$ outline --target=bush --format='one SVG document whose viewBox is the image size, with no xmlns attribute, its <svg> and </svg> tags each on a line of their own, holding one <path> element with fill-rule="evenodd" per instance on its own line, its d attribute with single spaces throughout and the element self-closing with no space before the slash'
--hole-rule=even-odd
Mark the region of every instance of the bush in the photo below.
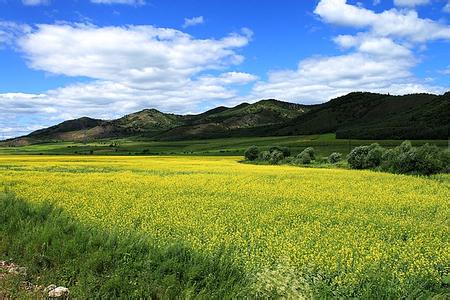
<svg viewBox="0 0 450 300">
<path fill-rule="evenodd" d="M 315 155 L 314 151 L 315 152 L 313 147 L 308 147 L 304 149 L 301 153 L 308 153 L 310 157 L 311 160 L 315 160 Z"/>
<path fill-rule="evenodd" d="M 302 164 L 307 164 L 311 163 L 312 158 L 308 152 L 303 151 L 298 155 L 297 156 L 296 161 L 297 159 L 297 163 Z"/>
<path fill-rule="evenodd" d="M 250 161 L 254 161 L 254 160 L 258 159 L 260 152 L 259 148 L 255 146 L 250 146 L 245 152 L 244 154 L 245 158 L 246 159 Z"/>
<path fill-rule="evenodd" d="M 287 147 L 277 146 L 273 146 L 269 148 L 269 152 L 271 152 L 271 153 L 275 151 L 277 151 L 282 152 L 284 157 L 287 157 L 291 155 L 290 149 Z"/>
<path fill-rule="evenodd" d="M 441 156 L 441 160 L 443 163 L 443 168 L 442 172 L 446 173 L 450 173 L 450 150 L 444 150 L 446 151 L 442 151 Z"/>
<path fill-rule="evenodd" d="M 258 160 L 263 161 L 269 161 L 271 155 L 269 151 L 263 151 L 259 153 Z"/>
<path fill-rule="evenodd" d="M 399 146 L 387 151 L 382 158 L 383 162 L 382 167 L 383 170 L 395 173 L 429 175 L 441 172 L 445 172 L 448 167 L 447 164 L 447 154 L 439 149 L 438 147 L 427 144 L 420 147 L 413 147 L 409 141 L 405 141 Z"/>
<path fill-rule="evenodd" d="M 375 143 L 368 146 L 362 146 L 356 147 L 348 154 L 347 159 L 349 164 L 351 168 L 356 169 L 361 169 L 374 168 L 379 167 L 382 161 L 383 155 L 386 151 L 379 144 Z"/>
<path fill-rule="evenodd" d="M 382 157 L 385 151 L 386 150 L 379 145 L 380 144 L 375 143 L 369 146 L 369 150 L 367 154 L 365 165 L 366 165 L 366 168 L 374 168 L 379 167 L 382 161 Z"/>
<path fill-rule="evenodd" d="M 356 147 L 348 154 L 347 158 L 349 166 L 353 169 L 362 169 L 366 168 L 366 162 L 367 156 L 369 152 L 369 146 L 358 146 L 360 147 Z"/>
<path fill-rule="evenodd" d="M 337 162 L 341 161 L 342 157 L 342 154 L 341 153 L 333 152 L 335 153 L 331 153 L 328 158 L 328 162 L 332 164 L 336 164 Z"/>
<path fill-rule="evenodd" d="M 270 157 L 269 162 L 272 164 L 279 164 L 284 158 L 283 152 L 276 150 L 270 153 Z"/>
<path fill-rule="evenodd" d="M 415 169 L 413 172 L 418 174 L 429 175 L 438 173 L 445 169 L 445 167 L 441 150 L 437 146 L 433 145 L 426 144 L 422 146 L 417 148 L 416 147 L 415 156 Z"/>
</svg>

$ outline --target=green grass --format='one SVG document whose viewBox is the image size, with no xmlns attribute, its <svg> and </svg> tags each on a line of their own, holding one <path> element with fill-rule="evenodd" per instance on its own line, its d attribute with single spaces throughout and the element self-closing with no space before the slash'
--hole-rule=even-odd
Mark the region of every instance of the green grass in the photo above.
<svg viewBox="0 0 450 300">
<path fill-rule="evenodd" d="M 194 251 L 182 244 L 175 244 L 165 247 L 158 247 L 146 236 L 131 233 L 126 237 L 77 222 L 62 210 L 49 204 L 33 205 L 16 198 L 11 193 L 0 193 L 0 259 L 12 259 L 15 263 L 28 268 L 27 280 L 35 284 L 46 286 L 52 283 L 70 287 L 71 296 L 82 299 L 93 298 L 103 298 L 108 299 L 121 297 L 134 298 L 190 298 L 194 296 L 204 298 L 236 298 L 247 286 L 246 278 L 240 268 L 231 264 L 227 259 L 226 253 L 219 252 L 206 256 Z M 9 295 L 15 297 L 26 295 L 20 287 L 21 281 L 16 278 L 9 278 L 8 281 L 0 281 L 0 295 Z"/>
<path fill-rule="evenodd" d="M 280 145 L 289 147 L 294 154 L 301 152 L 305 148 L 311 146 L 315 148 L 316 152 L 319 156 L 327 156 L 333 152 L 339 152 L 345 154 L 349 153 L 352 148 L 357 146 L 370 144 L 376 142 L 385 147 L 390 148 L 399 145 L 403 140 L 358 140 L 336 139 L 334 134 L 324 134 L 320 135 L 285 136 L 277 137 L 251 137 L 182 141 L 160 141 L 129 139 L 109 140 L 102 140 L 86 144 L 69 142 L 49 143 L 18 147 L 0 147 L 0 154 L 43 154 L 66 155 L 88 155 L 92 154 L 99 155 L 190 155 L 229 155 L 231 156 L 242 155 L 247 147 L 254 145 L 261 147 L 264 150 L 274 145 Z M 416 146 L 427 143 L 434 144 L 442 148 L 448 147 L 449 143 L 447 140 L 416 140 L 411 142 Z M 109 146 L 114 143 L 118 146 Z"/>
</svg>

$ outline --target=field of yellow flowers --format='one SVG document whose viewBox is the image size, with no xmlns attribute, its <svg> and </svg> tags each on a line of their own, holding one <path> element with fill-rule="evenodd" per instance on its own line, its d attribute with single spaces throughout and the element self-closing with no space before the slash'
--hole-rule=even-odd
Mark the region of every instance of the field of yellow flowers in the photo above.
<svg viewBox="0 0 450 300">
<path fill-rule="evenodd" d="M 201 253 L 211 253 L 224 248 L 234 264 L 243 268 L 250 278 L 257 295 L 315 295 L 326 289 L 328 294 L 342 297 L 372 295 L 378 292 L 395 297 L 414 295 L 421 291 L 446 290 L 450 264 L 450 185 L 448 181 L 367 171 L 303 168 L 284 166 L 264 166 L 240 164 L 237 157 L 186 157 L 0 156 L 0 185 L 21 199 L 37 204 L 50 202 L 61 208 L 77 221 L 116 231 L 125 236 L 131 232 L 138 232 L 149 236 L 162 246 L 180 242 Z"/>
</svg>

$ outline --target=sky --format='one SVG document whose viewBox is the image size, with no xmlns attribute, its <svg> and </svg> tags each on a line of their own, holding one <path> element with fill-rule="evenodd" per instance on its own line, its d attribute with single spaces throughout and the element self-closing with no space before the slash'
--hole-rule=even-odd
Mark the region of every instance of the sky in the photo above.
<svg viewBox="0 0 450 300">
<path fill-rule="evenodd" d="M 172 113 L 197 113 L 222 105 L 228 106 L 270 98 L 306 104 L 321 103 L 353 91 L 365 91 L 396 94 L 423 92 L 441 94 L 450 89 L 450 0 L 377 0 L 363 1 L 329 0 L 256 0 L 234 1 L 210 0 L 0 0 L 0 139 L 17 136 L 70 119 L 86 116 L 110 120 L 145 108 L 153 108 Z"/>
</svg>

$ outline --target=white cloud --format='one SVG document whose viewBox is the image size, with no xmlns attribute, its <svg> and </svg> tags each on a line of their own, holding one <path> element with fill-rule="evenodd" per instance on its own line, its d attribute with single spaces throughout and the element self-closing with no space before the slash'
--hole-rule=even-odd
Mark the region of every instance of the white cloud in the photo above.
<svg viewBox="0 0 450 300">
<path fill-rule="evenodd" d="M 0 47 L 2 44 L 6 44 L 10 45 L 14 43 L 18 37 L 26 33 L 31 31 L 31 27 L 27 25 L 13 22 L 4 21 L 0 21 Z"/>
<path fill-rule="evenodd" d="M 195 79 L 188 79 L 173 88 L 163 89 L 151 89 L 147 90 L 133 88 L 119 82 L 103 81 L 96 81 L 89 83 L 78 83 L 48 91 L 43 94 L 32 94 L 14 93 L 0 94 L 0 103 L 2 103 L 2 109 L 0 113 L 0 119 L 7 115 L 21 116 L 34 115 L 40 117 L 40 124 L 48 125 L 65 120 L 86 116 L 108 119 L 120 117 L 125 114 L 147 108 L 154 108 L 168 112 L 183 113 L 204 111 L 204 105 L 211 109 L 216 102 L 223 104 L 237 97 L 237 91 L 227 86 L 253 81 L 257 79 L 250 74 L 229 72 L 216 76 L 206 76 Z"/>
<path fill-rule="evenodd" d="M 418 92 L 441 92 L 441 88 L 424 85 L 411 74 L 410 69 L 415 65 L 414 60 L 411 56 L 400 57 L 396 56 L 387 56 L 381 57 L 374 53 L 366 53 L 357 51 L 352 53 L 343 55 L 311 58 L 300 61 L 297 69 L 271 72 L 267 81 L 260 81 L 253 87 L 252 96 L 258 98 L 280 98 L 284 100 L 305 103 L 318 103 L 354 91 L 366 91 L 399 94 Z"/>
<path fill-rule="evenodd" d="M 444 91 L 443 87 L 433 86 L 414 76 L 412 69 L 419 61 L 415 56 L 413 48 L 417 45 L 410 41 L 425 41 L 440 38 L 450 39 L 450 29 L 444 25 L 428 20 L 419 19 L 415 13 L 391 10 L 378 14 L 370 10 L 356 6 L 346 4 L 346 0 L 322 0 L 318 5 L 315 11 L 326 22 L 338 25 L 343 25 L 365 30 L 355 35 L 338 35 L 332 40 L 346 53 L 341 55 L 312 57 L 301 60 L 295 70 L 282 70 L 270 72 L 267 80 L 258 82 L 254 85 L 251 98 L 280 98 L 284 100 L 305 103 L 318 103 L 354 91 L 366 91 L 397 94 L 421 92 L 431 92 L 440 93 Z"/>
<path fill-rule="evenodd" d="M 355 36 L 349 35 L 340 35 L 334 38 L 334 40 L 341 48 L 346 49 L 355 48 L 358 52 L 367 54 L 372 55 L 376 55 L 381 58 L 386 56 L 392 58 L 398 57 L 403 58 L 407 58 L 411 59 L 413 54 L 411 50 L 405 46 L 396 43 L 391 39 L 383 37 L 376 37 L 369 35 L 360 34 Z"/>
<path fill-rule="evenodd" d="M 326 22 L 337 25 L 346 26 L 363 29 L 368 28 L 374 35 L 381 36 L 406 39 L 413 42 L 423 42 L 442 39 L 450 39 L 450 26 L 439 23 L 429 19 L 421 19 L 414 10 L 403 10 L 391 9 L 380 13 L 376 13 L 368 9 L 352 5 L 346 3 L 346 0 L 321 0 L 315 9 L 315 13 L 321 17 Z"/>
<path fill-rule="evenodd" d="M 210 84 L 216 84 L 237 85 L 242 85 L 250 83 L 257 80 L 259 78 L 256 76 L 248 73 L 238 72 L 228 72 L 222 74 L 218 76 L 205 76 L 200 78 L 202 82 Z"/>
<path fill-rule="evenodd" d="M 25 36 L 18 42 L 32 68 L 56 74 L 71 76 L 83 76 L 99 80 L 118 81 L 131 87 L 146 89 L 175 88 L 197 73 L 210 69 L 218 69 L 242 62 L 243 57 L 235 52 L 235 49 L 245 46 L 250 40 L 247 36 L 239 34 L 232 34 L 219 40 L 209 39 L 196 39 L 178 30 L 148 26 L 108 27 L 97 27 L 90 25 L 40 25 L 36 31 Z"/>
<path fill-rule="evenodd" d="M 118 4 L 133 5 L 137 6 L 144 5 L 146 4 L 145 0 L 89 0 L 93 3 L 98 4 Z"/>
<path fill-rule="evenodd" d="M 443 9 L 444 12 L 446 12 L 450 13 L 450 0 Z"/>
<path fill-rule="evenodd" d="M 23 35 L 17 42 L 17 46 L 25 56 L 30 67 L 54 74 L 70 76 L 80 76 L 90 78 L 91 82 L 74 84 L 48 91 L 39 95 L 18 93 L 0 94 L 1 113 L 19 116 L 34 114 L 40 116 L 40 124 L 50 125 L 49 120 L 53 123 L 66 119 L 87 116 L 102 118 L 114 118 L 140 109 L 152 107 L 165 111 L 182 113 L 200 111 L 213 106 L 217 103 L 223 104 L 237 97 L 238 93 L 234 86 L 249 83 L 257 79 L 254 75 L 241 72 L 222 72 L 227 68 L 243 61 L 243 57 L 237 51 L 248 44 L 251 33 L 248 29 L 217 39 L 196 39 L 189 35 L 178 30 L 148 26 L 98 27 L 88 24 L 60 24 L 56 25 L 39 25 L 33 30 Z"/>
<path fill-rule="evenodd" d="M 204 23 L 204 19 L 203 16 L 199 16 L 197 17 L 189 18 L 185 18 L 184 21 L 183 28 L 187 28 L 188 27 L 197 25 L 202 24 Z"/>
<path fill-rule="evenodd" d="M 25 5 L 31 6 L 44 5 L 48 5 L 50 2 L 50 0 L 22 0 L 22 3 Z"/>
<path fill-rule="evenodd" d="M 430 3 L 430 0 L 394 0 L 394 4 L 397 6 L 408 7 L 413 7 L 421 5 L 425 5 Z"/>
</svg>

